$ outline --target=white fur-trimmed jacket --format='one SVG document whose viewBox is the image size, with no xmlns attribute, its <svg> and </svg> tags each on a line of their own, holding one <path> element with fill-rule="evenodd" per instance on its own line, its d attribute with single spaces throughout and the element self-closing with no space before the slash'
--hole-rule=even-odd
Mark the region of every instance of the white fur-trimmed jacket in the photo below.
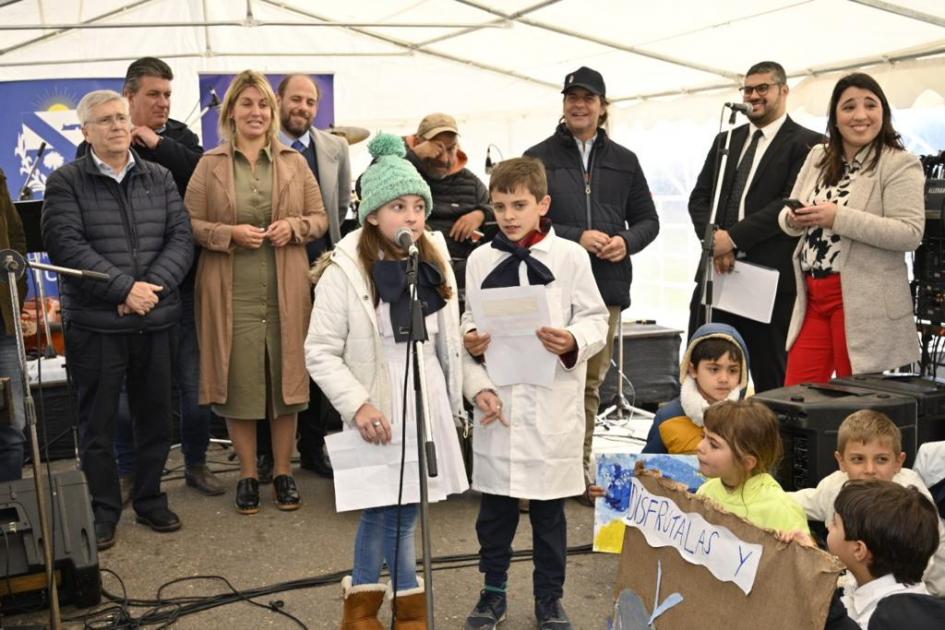
<svg viewBox="0 0 945 630">
<path fill-rule="evenodd" d="M 342 238 L 325 261 L 321 261 L 313 271 L 316 275 L 315 299 L 305 344 L 306 366 L 311 376 L 346 422 L 352 423 L 357 410 L 368 401 L 390 418 L 392 411 L 389 373 L 378 327 L 374 302 L 368 278 L 358 259 L 357 250 L 362 230 L 357 230 Z M 445 278 L 453 293 L 445 307 L 437 312 L 439 332 L 436 336 L 436 353 L 445 376 L 452 410 L 458 427 L 466 420 L 462 399 L 461 342 L 456 283 L 452 270 L 446 264 Z M 427 232 L 425 236 L 436 246 L 444 260 L 450 260 L 442 234 Z"/>
</svg>

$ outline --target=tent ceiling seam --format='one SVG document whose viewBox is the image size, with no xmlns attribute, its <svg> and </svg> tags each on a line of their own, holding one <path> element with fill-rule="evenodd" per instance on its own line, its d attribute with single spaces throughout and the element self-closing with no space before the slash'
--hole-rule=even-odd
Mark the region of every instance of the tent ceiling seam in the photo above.
<svg viewBox="0 0 945 630">
<path fill-rule="evenodd" d="M 433 44 L 448 40 L 481 30 L 484 26 L 470 27 L 462 30 L 419 42 L 416 44 L 417 48 L 423 48 Z M 517 17 L 523 16 L 551 5 L 559 2 L 562 0 L 546 0 L 543 2 L 527 7 L 516 12 L 510 15 Z M 502 26 L 509 21 L 504 18 L 499 18 L 487 24 L 491 25 Z"/>
<path fill-rule="evenodd" d="M 873 9 L 886 12 L 925 23 L 945 28 L 945 19 L 937 16 L 912 9 L 881 0 L 847 0 L 850 2 L 864 6 Z"/>
<path fill-rule="evenodd" d="M 594 37 L 581 33 L 528 18 L 513 16 L 471 0 L 452 0 L 456 2 L 528 26 L 581 40 L 617 50 L 667 63 L 716 75 L 733 80 L 740 80 L 741 75 L 727 70 L 708 66 L 631 46 L 626 46 L 619 43 Z"/>
<path fill-rule="evenodd" d="M 57 27 L 61 29 L 51 33 L 46 33 L 31 40 L 27 40 L 6 48 L 0 50 L 0 57 L 10 52 L 16 51 L 47 40 L 74 30 L 78 26 L 86 26 L 120 13 L 138 8 L 144 5 L 155 2 L 157 0 L 138 0 L 100 15 L 88 19 L 77 25 Z M 52 27 L 42 25 L 41 29 L 47 29 Z"/>
<path fill-rule="evenodd" d="M 363 36 L 379 40 L 399 48 L 475 68 L 525 81 L 546 87 L 557 89 L 557 84 L 552 83 L 513 71 L 509 69 L 498 67 L 468 59 L 429 49 L 419 49 L 416 44 L 376 33 L 357 27 L 344 27 Z M 263 2 L 282 9 L 291 12 L 324 22 L 331 21 L 321 16 L 292 6 L 288 6 L 273 0 L 260 0 Z"/>
</svg>

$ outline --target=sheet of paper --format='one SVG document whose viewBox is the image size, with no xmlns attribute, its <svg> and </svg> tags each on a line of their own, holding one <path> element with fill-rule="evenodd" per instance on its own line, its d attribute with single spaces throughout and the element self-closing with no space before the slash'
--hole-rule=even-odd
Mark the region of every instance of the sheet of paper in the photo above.
<svg viewBox="0 0 945 630">
<path fill-rule="evenodd" d="M 401 438 L 399 430 L 395 428 L 392 443 L 385 445 L 374 445 L 364 449 L 364 440 L 357 430 L 346 430 L 326 436 L 325 441 L 333 468 L 336 506 L 338 512 L 377 507 L 391 504 L 391 497 L 396 497 L 400 478 Z M 416 473 L 418 460 L 415 436 L 408 431 L 406 451 L 403 495 L 405 504 L 419 501 L 419 481 Z"/>
<path fill-rule="evenodd" d="M 741 261 L 736 261 L 733 271 L 725 274 L 714 274 L 714 308 L 764 323 L 770 323 L 780 275 L 777 270 Z"/>
<path fill-rule="evenodd" d="M 546 287 L 542 286 L 521 286 L 504 288 L 484 289 L 479 292 L 479 299 L 472 306 L 477 330 L 491 334 L 491 340 L 485 355 L 485 365 L 490 378 L 495 385 L 530 384 L 551 388 L 559 358 L 545 349 L 535 333 L 539 327 L 552 325 Z"/>
</svg>

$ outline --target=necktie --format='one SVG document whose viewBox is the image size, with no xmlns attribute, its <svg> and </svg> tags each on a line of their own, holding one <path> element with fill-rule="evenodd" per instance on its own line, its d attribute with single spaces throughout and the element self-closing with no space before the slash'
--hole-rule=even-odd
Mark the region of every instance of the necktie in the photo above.
<svg viewBox="0 0 945 630">
<path fill-rule="evenodd" d="M 724 229 L 733 226 L 738 220 L 741 200 L 748 184 L 748 180 L 759 140 L 764 135 L 759 128 L 753 135 L 749 145 L 737 167 L 733 187 L 729 196 L 725 214 L 718 222 L 719 226 Z"/>
<path fill-rule="evenodd" d="M 407 260 L 380 260 L 374 263 L 372 274 L 379 298 L 390 305 L 390 316 L 396 342 L 404 342 L 408 340 L 410 321 L 410 302 L 406 274 Z M 424 316 L 437 312 L 444 307 L 446 303 L 438 289 L 445 281 L 438 268 L 427 261 L 420 261 L 418 269 L 418 295 Z"/>
<path fill-rule="evenodd" d="M 548 267 L 538 260 L 532 257 L 530 249 L 518 246 L 510 241 L 501 231 L 490 243 L 493 248 L 512 254 L 500 262 L 487 276 L 481 284 L 481 288 L 500 288 L 520 285 L 519 276 L 519 267 L 522 262 L 526 263 L 529 283 L 533 285 L 546 285 L 555 280 L 554 275 Z"/>
<path fill-rule="evenodd" d="M 306 147 L 305 146 L 300 140 L 297 139 L 292 142 L 292 148 L 296 150 L 301 153 L 304 153 Z"/>
</svg>

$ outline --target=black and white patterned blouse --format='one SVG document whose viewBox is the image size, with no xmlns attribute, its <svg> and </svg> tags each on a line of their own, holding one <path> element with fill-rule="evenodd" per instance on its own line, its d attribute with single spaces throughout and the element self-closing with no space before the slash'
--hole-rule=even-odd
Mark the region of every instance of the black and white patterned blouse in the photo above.
<svg viewBox="0 0 945 630">
<path fill-rule="evenodd" d="M 840 255 L 844 247 L 844 238 L 829 229 L 817 226 L 808 228 L 802 237 L 803 244 L 799 254 L 801 271 L 820 273 L 840 273 Z M 864 149 L 857 154 L 851 166 L 844 158 L 841 178 L 835 186 L 824 186 L 819 180 L 809 199 L 811 205 L 828 202 L 832 202 L 840 208 L 846 207 L 849 197 L 851 185 L 860 171 L 868 151 Z"/>
</svg>

